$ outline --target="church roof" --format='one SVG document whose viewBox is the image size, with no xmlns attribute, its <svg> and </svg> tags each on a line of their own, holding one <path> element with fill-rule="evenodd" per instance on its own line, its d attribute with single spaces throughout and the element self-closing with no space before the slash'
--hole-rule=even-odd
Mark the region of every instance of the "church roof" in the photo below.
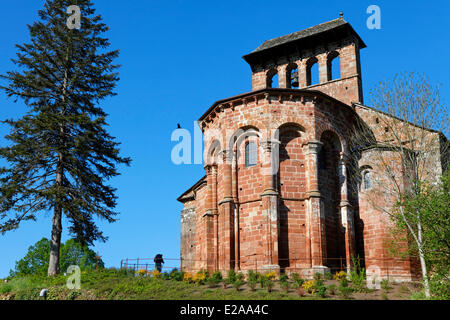
<svg viewBox="0 0 450 320">
<path fill-rule="evenodd" d="M 341 17 L 340 18 L 325 22 L 309 28 L 295 32 L 290 34 L 265 41 L 251 53 L 244 56 L 243 59 L 250 63 L 253 57 L 269 50 L 294 45 L 298 46 L 299 48 L 308 47 L 316 40 L 320 42 L 327 43 L 323 40 L 327 37 L 334 39 L 350 34 L 357 38 L 361 49 L 366 47 L 366 45 L 349 23 Z"/>
</svg>

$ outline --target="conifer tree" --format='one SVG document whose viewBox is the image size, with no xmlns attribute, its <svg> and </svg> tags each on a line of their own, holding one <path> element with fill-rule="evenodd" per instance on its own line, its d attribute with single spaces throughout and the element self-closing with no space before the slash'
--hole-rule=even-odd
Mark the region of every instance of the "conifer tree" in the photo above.
<svg viewBox="0 0 450 320">
<path fill-rule="evenodd" d="M 107 239 L 96 225 L 94 218 L 100 218 L 112 222 L 116 221 L 116 189 L 107 184 L 107 180 L 119 174 L 116 168 L 117 164 L 130 164 L 130 159 L 119 155 L 119 144 L 106 130 L 106 114 L 99 105 L 104 98 L 115 95 L 113 91 L 118 80 L 117 66 L 112 61 L 118 57 L 119 51 L 108 51 L 109 40 L 102 35 L 109 29 L 96 13 L 90 0 L 47 0 L 43 9 L 39 11 L 39 21 L 28 26 L 31 42 L 17 46 L 17 58 L 12 60 L 18 69 L 2 75 L 3 80 L 0 87 L 9 98 L 22 99 L 29 109 L 25 116 L 17 120 L 7 120 L 2 122 L 11 126 L 10 134 L 5 137 L 10 141 L 6 147 L 0 148 L 0 157 L 6 160 L 7 165 L 0 169 L 0 233 L 15 229 L 25 220 L 35 220 L 39 213 L 48 212 L 52 213 L 51 249 L 49 261 L 48 275 L 59 274 L 59 257 L 63 216 L 67 219 L 70 234 L 83 244 L 91 244 L 97 240 L 103 241 Z M 72 5 L 80 7 L 81 25 L 79 29 L 69 28 L 68 20 L 72 13 L 67 8 Z"/>
</svg>

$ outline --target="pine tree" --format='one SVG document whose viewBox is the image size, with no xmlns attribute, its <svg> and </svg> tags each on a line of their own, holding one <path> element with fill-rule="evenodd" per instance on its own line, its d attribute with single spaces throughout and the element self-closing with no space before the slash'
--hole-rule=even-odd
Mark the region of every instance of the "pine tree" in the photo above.
<svg viewBox="0 0 450 320">
<path fill-rule="evenodd" d="M 16 229 L 23 220 L 36 220 L 36 215 L 43 212 L 53 212 L 49 266 L 48 275 L 59 274 L 59 257 L 63 215 L 68 221 L 70 234 L 83 244 L 89 245 L 98 240 L 103 241 L 107 239 L 96 225 L 94 218 L 98 217 L 111 222 L 116 221 L 116 189 L 106 184 L 107 179 L 118 175 L 116 164 L 130 164 L 131 159 L 119 156 L 119 143 L 105 131 L 107 115 L 99 105 L 100 101 L 115 94 L 113 90 L 119 78 L 113 60 L 118 57 L 119 51 L 108 51 L 109 40 L 101 35 L 109 29 L 102 21 L 101 16 L 97 15 L 90 0 L 77 0 L 75 4 L 79 6 L 81 15 L 81 29 L 68 28 L 67 21 L 71 14 L 66 11 L 75 1 L 61 0 L 47 0 L 43 10 L 39 11 L 40 21 L 28 26 L 31 40 L 29 44 L 17 45 L 17 58 L 12 60 L 19 69 L 0 76 L 6 81 L 6 86 L 0 86 L 8 97 L 21 98 L 30 109 L 20 120 L 7 120 L 3 122 L 11 126 L 11 133 L 5 137 L 10 141 L 8 146 L 0 148 L 0 155 L 9 165 L 0 169 L 0 232 Z"/>
</svg>

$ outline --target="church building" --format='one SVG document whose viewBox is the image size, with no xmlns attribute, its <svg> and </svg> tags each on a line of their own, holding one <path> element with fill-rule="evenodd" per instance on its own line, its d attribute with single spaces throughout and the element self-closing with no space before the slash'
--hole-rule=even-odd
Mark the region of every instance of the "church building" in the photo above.
<svg viewBox="0 0 450 320">
<path fill-rule="evenodd" d="M 352 257 L 360 259 L 361 266 L 378 270 L 381 276 L 401 280 L 412 280 L 418 276 L 420 268 L 414 259 L 399 259 L 389 254 L 386 242 L 390 239 L 389 218 L 367 199 L 378 173 L 370 150 L 362 151 L 356 160 L 351 146 L 353 130 L 360 123 L 366 124 L 376 139 L 386 133 L 379 120 L 390 116 L 363 104 L 362 77 L 360 51 L 367 46 L 347 21 L 342 17 L 284 36 L 266 41 L 243 58 L 250 66 L 252 73 L 252 91 L 217 101 L 197 121 L 204 135 L 205 175 L 181 195 L 178 199 L 183 205 L 181 216 L 181 266 L 184 271 L 215 270 L 257 271 L 296 272 L 307 277 L 317 272 L 334 272 L 352 267 Z M 394 201 L 385 196 L 376 203 L 387 208 L 394 206 Z M 437 157 L 436 168 L 442 166 Z"/>
</svg>

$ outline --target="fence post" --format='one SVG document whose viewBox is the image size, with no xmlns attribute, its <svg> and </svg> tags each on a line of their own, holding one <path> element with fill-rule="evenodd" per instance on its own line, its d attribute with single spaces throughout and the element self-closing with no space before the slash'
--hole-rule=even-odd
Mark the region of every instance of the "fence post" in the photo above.
<svg viewBox="0 0 450 320">
<path fill-rule="evenodd" d="M 136 271 L 139 270 L 139 258 L 137 258 L 136 265 Z"/>
<path fill-rule="evenodd" d="M 120 265 L 120 269 L 122 269 L 122 266 L 123 260 L 121 260 Z"/>
<path fill-rule="evenodd" d="M 128 258 L 126 258 L 126 269 L 128 269 Z"/>
<path fill-rule="evenodd" d="M 183 259 L 181 255 L 180 257 L 180 272 L 182 272 L 183 268 Z"/>
</svg>

